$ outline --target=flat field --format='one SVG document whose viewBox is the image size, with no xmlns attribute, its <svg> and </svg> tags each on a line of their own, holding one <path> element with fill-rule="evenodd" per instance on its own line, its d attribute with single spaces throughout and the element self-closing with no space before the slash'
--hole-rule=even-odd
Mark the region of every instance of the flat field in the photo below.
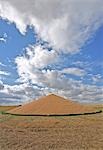
<svg viewBox="0 0 103 150">
<path fill-rule="evenodd" d="M 0 116 L 0 150 L 103 150 L 103 113 L 91 115 L 78 116 L 52 117 L 48 117 L 28 116 L 19 116 L 5 115 L 1 113 Z M 96 107 L 96 109 L 100 109 L 99 108 L 103 109 L 103 105 L 94 105 L 90 107 Z M 0 107 L 0 111 L 4 111 L 8 109 L 4 107 Z"/>
<path fill-rule="evenodd" d="M 15 108 L 19 106 L 0 106 L 0 113 L 4 111 L 10 110 Z"/>
</svg>

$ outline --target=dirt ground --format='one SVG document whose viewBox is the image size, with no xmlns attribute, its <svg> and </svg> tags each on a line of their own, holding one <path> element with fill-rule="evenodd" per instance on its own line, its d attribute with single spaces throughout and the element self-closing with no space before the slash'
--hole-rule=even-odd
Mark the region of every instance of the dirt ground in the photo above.
<svg viewBox="0 0 103 150">
<path fill-rule="evenodd" d="M 18 107 L 19 106 L 0 106 L 0 112 L 10 110 Z"/>
<path fill-rule="evenodd" d="M 0 114 L 0 150 L 103 150 L 103 113 L 98 114 L 81 116 L 75 116 L 55 117 L 34 117 L 29 116 L 29 117 L 6 115 Z"/>
</svg>

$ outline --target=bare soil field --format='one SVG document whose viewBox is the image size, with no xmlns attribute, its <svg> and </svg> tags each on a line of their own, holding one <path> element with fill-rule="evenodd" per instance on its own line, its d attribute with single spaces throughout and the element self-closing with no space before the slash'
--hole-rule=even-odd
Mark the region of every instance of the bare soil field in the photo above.
<svg viewBox="0 0 103 150">
<path fill-rule="evenodd" d="M 0 150 L 103 150 L 103 113 L 98 114 L 81 116 L 79 116 L 52 117 L 48 117 L 28 116 L 18 116 L 6 115 L 0 114 Z M 5 108 L 1 109 L 5 111 Z"/>
<path fill-rule="evenodd" d="M 18 107 L 19 106 L 0 106 L 0 112 L 7 111 Z"/>
</svg>

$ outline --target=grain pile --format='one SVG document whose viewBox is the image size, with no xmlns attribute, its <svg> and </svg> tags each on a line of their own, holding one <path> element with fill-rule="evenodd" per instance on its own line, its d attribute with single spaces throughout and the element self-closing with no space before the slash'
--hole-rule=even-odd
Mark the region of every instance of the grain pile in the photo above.
<svg viewBox="0 0 103 150">
<path fill-rule="evenodd" d="M 97 110 L 94 110 L 89 107 L 79 103 L 75 102 L 71 101 L 73 100 L 68 100 L 53 94 L 46 96 L 39 99 L 40 100 L 35 100 L 29 103 L 16 108 L 9 111 L 6 113 L 21 115 L 61 115 L 78 114 L 82 114 L 95 112 Z"/>
</svg>

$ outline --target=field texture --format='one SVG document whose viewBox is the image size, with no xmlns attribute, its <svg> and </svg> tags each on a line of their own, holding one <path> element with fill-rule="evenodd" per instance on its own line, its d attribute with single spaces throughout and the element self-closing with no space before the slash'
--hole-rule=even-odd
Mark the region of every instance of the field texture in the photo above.
<svg viewBox="0 0 103 150">
<path fill-rule="evenodd" d="M 88 115 L 84 116 L 75 116 L 55 117 L 34 117 L 29 116 L 29 117 L 6 115 L 0 114 L 0 150 L 103 150 L 103 113 L 99 113 L 101 114 Z M 4 111 L 5 109 L 6 108 L 1 109 Z M 99 107 L 101 106 L 97 106 L 95 107 Z"/>
</svg>

